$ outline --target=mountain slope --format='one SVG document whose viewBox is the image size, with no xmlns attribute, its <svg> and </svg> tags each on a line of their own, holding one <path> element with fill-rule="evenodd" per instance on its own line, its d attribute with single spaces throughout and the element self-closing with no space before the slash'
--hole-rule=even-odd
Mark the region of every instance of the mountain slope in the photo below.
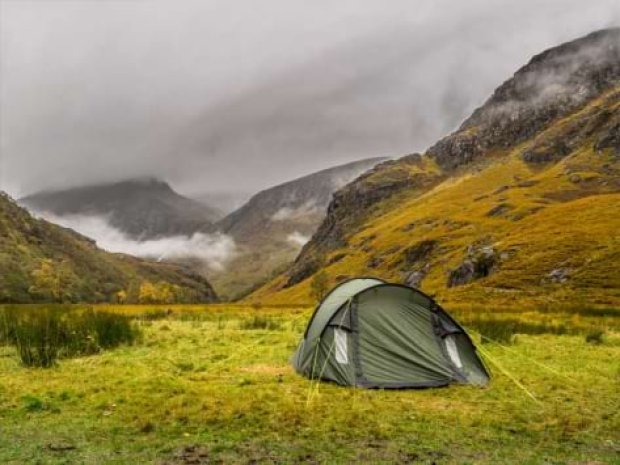
<svg viewBox="0 0 620 465">
<path fill-rule="evenodd" d="M 251 298 L 279 301 L 308 301 L 309 278 L 320 269 L 325 269 L 334 283 L 356 273 L 407 281 L 448 301 L 466 302 L 510 302 L 517 298 L 541 301 L 585 301 L 617 305 L 620 301 L 618 261 L 620 254 L 618 209 L 620 195 L 620 29 L 600 31 L 539 54 L 510 78 L 455 132 L 435 144 L 423 155 L 415 155 L 383 164 L 336 193 L 325 220 L 289 270 L 255 293 Z"/>
<path fill-rule="evenodd" d="M 156 179 L 149 178 L 129 180 L 113 183 L 82 187 L 50 192 L 41 192 L 20 199 L 20 203 L 33 211 L 51 213 L 58 216 L 71 215 L 105 216 L 111 225 L 134 239 L 147 239 L 178 235 L 190 235 L 195 232 L 210 230 L 214 222 L 221 218 L 221 214 L 218 210 L 177 194 L 167 183 Z"/>
<path fill-rule="evenodd" d="M 238 240 L 246 240 L 255 235 L 259 228 L 269 222 L 279 224 L 287 223 L 291 232 L 297 231 L 293 228 L 298 223 L 301 230 L 297 230 L 304 234 L 313 232 L 313 227 L 307 228 L 305 218 L 318 216 L 322 217 L 331 199 L 333 192 L 337 190 L 362 173 L 386 158 L 370 158 L 341 165 L 323 170 L 276 186 L 259 192 L 240 208 L 226 217 L 218 223 L 218 228 L 224 232 L 230 234 Z M 271 235 L 270 231 L 261 231 L 261 234 Z"/>
<path fill-rule="evenodd" d="M 0 302 L 24 303 L 45 301 L 84 302 L 122 301 L 131 302 L 166 302 L 172 300 L 186 302 L 211 302 L 216 300 L 215 293 L 206 279 L 182 267 L 142 260 L 126 255 L 109 253 L 97 248 L 93 241 L 73 231 L 33 217 L 5 194 L 0 191 Z"/>
<path fill-rule="evenodd" d="M 325 216 L 325 212 L 334 191 L 383 160 L 385 158 L 372 158 L 353 162 L 323 170 L 259 192 L 240 208 L 216 224 L 218 230 L 234 238 L 238 251 L 237 257 L 227 265 L 226 271 L 210 275 L 219 292 L 232 297 L 245 293 L 259 282 L 270 278 L 274 273 L 291 262 L 305 241 L 312 235 Z"/>
</svg>

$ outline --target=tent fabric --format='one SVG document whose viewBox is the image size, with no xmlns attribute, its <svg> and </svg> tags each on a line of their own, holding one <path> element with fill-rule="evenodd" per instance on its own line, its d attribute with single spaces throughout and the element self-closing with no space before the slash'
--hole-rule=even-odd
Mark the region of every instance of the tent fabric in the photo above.
<svg viewBox="0 0 620 465">
<path fill-rule="evenodd" d="M 323 300 L 313 315 L 306 331 L 306 338 L 311 341 L 319 337 L 325 327 L 329 322 L 337 311 L 351 298 L 363 290 L 385 283 L 381 280 L 372 278 L 360 278 L 346 281 L 334 288 Z"/>
<path fill-rule="evenodd" d="M 428 296 L 416 289 L 398 284 L 390 284 L 374 278 L 360 278 L 345 282 L 334 288 L 316 309 L 293 357 L 293 365 L 298 372 L 312 379 L 330 380 L 343 385 L 377 388 L 430 387 L 458 383 L 485 385 L 489 380 L 489 375 L 470 338 L 457 322 Z"/>
</svg>

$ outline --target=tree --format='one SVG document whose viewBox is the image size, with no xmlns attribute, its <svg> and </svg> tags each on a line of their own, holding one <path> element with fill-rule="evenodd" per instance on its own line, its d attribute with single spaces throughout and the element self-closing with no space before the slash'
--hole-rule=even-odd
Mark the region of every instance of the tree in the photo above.
<svg viewBox="0 0 620 465">
<path fill-rule="evenodd" d="M 149 281 L 143 281 L 140 286 L 139 291 L 139 295 L 138 299 L 139 303 L 155 303 L 157 300 L 157 290 L 153 283 Z"/>
<path fill-rule="evenodd" d="M 127 300 L 127 293 L 125 290 L 121 289 L 116 294 L 116 299 L 119 304 L 122 304 L 126 302 Z"/>
<path fill-rule="evenodd" d="M 77 277 L 72 271 L 68 262 L 63 261 L 59 262 L 55 262 L 50 259 L 41 259 L 39 267 L 31 272 L 33 283 L 29 289 L 30 293 L 37 294 L 45 299 L 49 299 L 62 302 L 71 301 L 72 295 L 72 291 L 77 281 Z"/>
<path fill-rule="evenodd" d="M 323 269 L 313 276 L 310 285 L 310 291 L 311 295 L 315 300 L 319 302 L 323 299 L 326 294 L 328 290 L 329 282 L 329 278 L 327 273 Z"/>
<path fill-rule="evenodd" d="M 155 286 L 156 294 L 155 298 L 157 303 L 174 303 L 176 298 L 177 290 L 178 286 L 169 283 L 164 281 L 159 281 Z"/>
<path fill-rule="evenodd" d="M 141 303 L 160 304 L 177 302 L 182 295 L 182 289 L 180 286 L 169 283 L 165 281 L 161 281 L 154 283 L 150 281 L 143 281 L 140 286 L 138 300 Z"/>
</svg>

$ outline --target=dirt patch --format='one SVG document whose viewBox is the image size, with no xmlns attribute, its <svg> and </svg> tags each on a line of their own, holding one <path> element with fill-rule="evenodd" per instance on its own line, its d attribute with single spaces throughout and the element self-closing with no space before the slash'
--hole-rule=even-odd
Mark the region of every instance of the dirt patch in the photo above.
<svg viewBox="0 0 620 465">
<path fill-rule="evenodd" d="M 506 215 L 509 212 L 515 208 L 511 205 L 507 203 L 500 203 L 488 211 L 486 214 L 487 217 L 497 217 Z"/>
<path fill-rule="evenodd" d="M 206 447 L 195 445 L 189 445 L 181 448 L 174 452 L 173 457 L 159 462 L 159 465 L 197 465 L 223 463 L 221 460 L 212 459 L 208 449 Z"/>
<path fill-rule="evenodd" d="M 77 447 L 73 444 L 66 442 L 61 442 L 63 441 L 60 442 L 50 443 L 46 445 L 46 449 L 50 451 L 57 452 L 64 452 L 71 451 L 77 449 Z"/>
</svg>

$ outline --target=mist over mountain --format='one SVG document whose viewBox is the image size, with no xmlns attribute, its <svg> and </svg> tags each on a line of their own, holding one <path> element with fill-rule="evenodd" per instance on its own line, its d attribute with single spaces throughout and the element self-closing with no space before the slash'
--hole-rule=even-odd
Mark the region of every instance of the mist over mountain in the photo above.
<svg viewBox="0 0 620 465">
<path fill-rule="evenodd" d="M 252 196 L 255 192 L 246 192 L 242 190 L 237 191 L 204 192 L 197 192 L 191 196 L 195 200 L 202 203 L 208 207 L 215 208 L 222 212 L 222 217 L 231 213 L 245 204 Z"/>
<path fill-rule="evenodd" d="M 309 238 L 322 220 L 333 192 L 385 158 L 372 158 L 326 169 L 257 193 L 241 207 L 225 217 L 220 210 L 178 194 L 166 182 L 153 178 L 134 179 L 112 183 L 66 189 L 61 191 L 42 192 L 20 199 L 20 203 L 42 218 L 71 229 L 95 240 L 98 246 L 107 251 L 125 253 L 154 260 L 184 263 L 211 276 L 224 291 L 237 293 L 251 288 L 290 261 Z"/>
<path fill-rule="evenodd" d="M 221 270 L 234 255 L 236 247 L 233 238 L 216 231 L 215 222 L 223 217 L 221 210 L 182 196 L 174 191 L 167 182 L 153 178 L 140 178 L 106 184 L 65 189 L 61 191 L 45 191 L 20 199 L 20 203 L 37 215 L 49 221 L 74 230 L 96 241 L 97 245 L 107 251 L 124 253 L 160 261 L 182 262 L 188 260 L 197 260 L 204 269 Z"/>
<path fill-rule="evenodd" d="M 226 297 L 240 297 L 290 263 L 302 247 L 310 238 L 325 216 L 326 209 L 334 192 L 386 158 L 377 157 L 358 161 L 325 169 L 262 191 L 251 197 L 244 205 L 221 220 L 216 226 L 220 232 L 235 241 L 235 255 L 220 272 L 212 272 L 208 274 L 220 293 Z"/>
<path fill-rule="evenodd" d="M 180 195 L 173 190 L 168 183 L 154 178 L 143 178 L 111 183 L 35 193 L 19 200 L 21 204 L 36 212 L 53 214 L 58 217 L 69 216 L 103 217 L 113 227 L 133 239 L 142 240 L 181 235 L 190 235 L 198 231 L 205 232 L 213 229 L 213 224 L 223 217 L 223 213 L 217 209 Z"/>
<path fill-rule="evenodd" d="M 358 176 L 387 158 L 381 157 L 362 160 L 325 169 L 308 175 L 264 190 L 254 195 L 241 207 L 217 223 L 218 230 L 231 235 L 237 240 L 243 242 L 254 239 L 257 235 L 272 236 L 268 225 L 276 225 L 290 233 L 297 231 L 303 234 L 311 234 L 314 229 L 316 218 L 322 218 L 334 192 Z"/>
<path fill-rule="evenodd" d="M 509 1 L 474 0 L 467 2 L 393 0 L 388 7 L 380 1 L 316 3 L 269 0 L 262 4 L 263 17 L 258 23 L 243 3 L 219 0 L 174 2 L 153 0 L 148 2 L 2 2 L 0 20 L 1 52 L 0 186 L 17 198 L 42 190 L 113 182 L 126 178 L 150 176 L 165 179 L 190 198 L 223 192 L 255 192 L 330 166 L 382 154 L 393 155 L 420 151 L 452 130 L 480 104 L 501 80 L 539 50 L 620 21 L 620 6 L 613 0 L 584 3 L 577 0 Z"/>
</svg>

